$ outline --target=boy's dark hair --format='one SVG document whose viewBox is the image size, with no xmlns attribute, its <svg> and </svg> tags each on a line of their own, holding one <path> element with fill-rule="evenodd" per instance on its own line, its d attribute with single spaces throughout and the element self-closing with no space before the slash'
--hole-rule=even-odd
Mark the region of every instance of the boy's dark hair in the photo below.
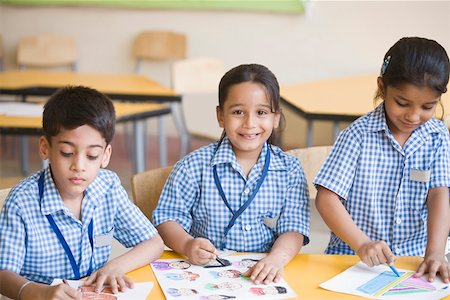
<svg viewBox="0 0 450 300">
<path fill-rule="evenodd" d="M 44 106 L 43 117 L 43 132 L 50 144 L 51 137 L 57 135 L 62 128 L 70 130 L 85 125 L 87 125 L 97 130 L 105 140 L 107 144 L 110 144 L 114 135 L 115 127 L 115 112 L 113 103 L 107 96 L 91 88 L 80 86 L 68 86 L 60 89 L 52 95 Z"/>
<path fill-rule="evenodd" d="M 420 87 L 428 87 L 441 94 L 446 92 L 449 79 L 449 73 L 450 65 L 449 58 L 445 50 L 440 44 L 433 40 L 417 37 L 404 37 L 394 44 L 387 52 L 384 57 L 380 76 L 385 88 L 389 86 L 396 87 L 403 84 L 411 84 Z M 376 94 L 375 99 L 381 98 L 382 91 L 378 90 Z"/>
<path fill-rule="evenodd" d="M 265 66 L 257 64 L 243 64 L 229 70 L 220 80 L 218 93 L 219 103 L 219 107 L 222 111 L 229 91 L 231 86 L 245 82 L 249 82 L 261 84 L 265 89 L 268 97 L 272 112 L 281 114 L 279 129 L 284 127 L 284 115 L 282 114 L 280 102 L 280 91 L 278 82 L 276 76 Z M 269 138 L 269 143 L 274 144 L 274 130 Z"/>
</svg>

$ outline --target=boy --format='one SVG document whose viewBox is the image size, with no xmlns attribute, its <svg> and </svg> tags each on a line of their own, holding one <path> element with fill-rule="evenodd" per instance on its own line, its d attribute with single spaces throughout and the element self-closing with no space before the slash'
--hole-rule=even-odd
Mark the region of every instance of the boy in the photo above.
<svg viewBox="0 0 450 300">
<path fill-rule="evenodd" d="M 104 284 L 109 284 L 114 292 L 123 291 L 134 284 L 124 274 L 158 258 L 163 250 L 163 243 L 155 228 L 136 206 L 131 203 L 116 174 L 104 168 L 108 165 L 112 151 L 110 143 L 113 137 L 115 124 L 114 106 L 109 98 L 95 90 L 84 87 L 66 87 L 55 93 L 44 106 L 43 119 L 43 135 L 39 141 L 39 153 L 42 159 L 48 159 L 49 166 L 22 181 L 12 189 L 6 200 L 0 215 L 0 293 L 11 298 L 26 299 L 81 299 L 81 294 L 67 285 L 49 286 L 53 278 L 76 279 L 89 276 L 86 285 L 94 284 L 99 292 Z M 135 248 L 108 262 L 113 236 L 125 246 Z"/>
</svg>

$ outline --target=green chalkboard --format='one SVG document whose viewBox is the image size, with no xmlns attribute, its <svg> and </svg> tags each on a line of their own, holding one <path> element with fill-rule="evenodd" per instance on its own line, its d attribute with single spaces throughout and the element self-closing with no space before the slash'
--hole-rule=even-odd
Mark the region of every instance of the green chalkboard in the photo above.
<svg viewBox="0 0 450 300">
<path fill-rule="evenodd" d="M 100 6 L 122 8 L 162 9 L 195 10 L 232 10 L 262 12 L 293 13 L 302 13 L 304 10 L 304 2 L 307 0 L 0 0 L 0 4 L 22 5 L 43 6 Z"/>
</svg>

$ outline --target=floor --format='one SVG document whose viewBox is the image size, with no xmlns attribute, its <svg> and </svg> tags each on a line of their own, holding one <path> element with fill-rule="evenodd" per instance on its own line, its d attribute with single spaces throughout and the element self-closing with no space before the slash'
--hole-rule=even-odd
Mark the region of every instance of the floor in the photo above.
<svg viewBox="0 0 450 300">
<path fill-rule="evenodd" d="M 19 154 L 18 156 L 19 149 L 18 140 L 11 136 L 2 136 L 0 139 L 0 188 L 11 187 L 23 178 L 20 171 Z M 111 161 L 108 168 L 116 172 L 120 178 L 131 200 L 131 193 L 130 180 L 133 173 L 132 168 L 132 162 L 130 158 L 129 150 L 125 145 L 130 144 L 125 141 L 124 135 L 118 133 L 115 137 L 112 143 L 113 152 Z M 322 253 L 328 241 L 329 237 L 328 231 L 326 226 L 315 209 L 314 205 L 311 205 L 311 228 L 312 234 L 310 244 L 306 246 L 302 249 L 302 253 Z M 148 152 L 147 163 L 150 169 L 159 167 L 159 157 L 158 140 L 156 136 L 150 136 L 148 139 Z M 37 171 L 41 168 L 41 162 L 37 154 L 38 137 L 31 137 L 28 139 L 29 151 L 29 157 L 30 173 Z M 168 144 L 169 146 L 168 161 L 170 165 L 174 164 L 179 158 L 179 142 L 177 137 L 169 138 Z M 210 144 L 210 140 L 193 137 L 191 144 L 191 150 Z M 123 252 L 124 248 L 119 244 L 113 246 L 112 258 Z"/>
</svg>

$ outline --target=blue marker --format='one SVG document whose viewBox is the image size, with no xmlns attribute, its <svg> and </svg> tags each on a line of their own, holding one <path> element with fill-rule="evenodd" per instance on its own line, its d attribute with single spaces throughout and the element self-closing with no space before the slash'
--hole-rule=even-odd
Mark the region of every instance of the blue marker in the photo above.
<svg viewBox="0 0 450 300">
<path fill-rule="evenodd" d="M 399 273 L 395 267 L 392 265 L 390 264 L 388 265 L 389 267 L 397 277 L 401 277 Z"/>
</svg>

